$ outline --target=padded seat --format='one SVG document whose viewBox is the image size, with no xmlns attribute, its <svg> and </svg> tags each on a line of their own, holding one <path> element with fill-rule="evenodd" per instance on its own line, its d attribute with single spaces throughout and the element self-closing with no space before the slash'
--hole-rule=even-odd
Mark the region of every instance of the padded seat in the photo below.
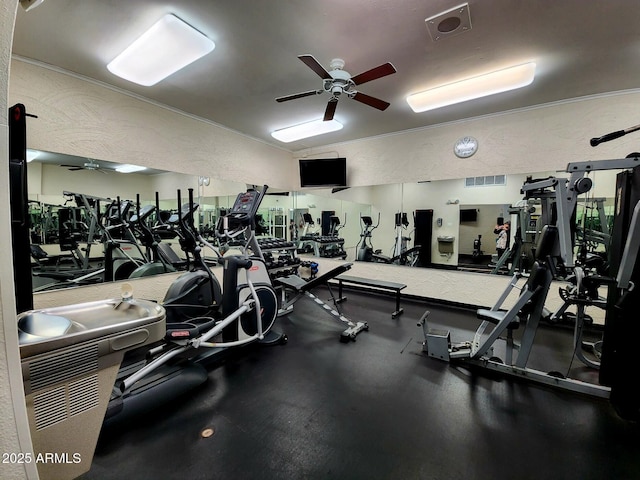
<svg viewBox="0 0 640 480">
<path fill-rule="evenodd" d="M 297 292 L 303 291 L 307 287 L 309 286 L 309 282 L 306 281 L 296 275 L 289 275 L 289 276 L 277 278 L 276 281 L 277 283 L 285 286 Z"/>
<path fill-rule="evenodd" d="M 509 312 L 506 310 L 498 310 L 482 309 L 478 309 L 476 313 L 478 319 L 489 322 L 496 325 L 502 321 L 506 317 Z M 519 319 L 516 315 L 510 322 L 507 327 L 509 329 L 514 329 L 518 328 L 519 324 Z"/>
<path fill-rule="evenodd" d="M 480 309 L 476 311 L 477 316 L 482 322 L 477 331 L 471 356 L 475 358 L 480 358 L 488 353 L 499 336 L 506 330 L 508 347 L 507 362 L 511 364 L 511 350 L 521 348 L 514 345 L 512 331 L 522 323 L 525 327 L 522 340 L 525 353 L 522 357 L 518 356 L 517 366 L 524 366 L 531 348 L 534 333 L 540 318 L 546 296 L 553 276 L 551 259 L 557 257 L 558 232 L 556 226 L 545 226 L 542 231 L 541 237 L 537 246 L 537 256 L 527 280 L 514 304 L 507 310 L 502 309 L 502 305 L 516 284 L 519 274 L 515 275 L 507 288 L 496 303 L 491 309 Z M 484 341 L 481 340 L 489 324 L 495 325 Z"/>
</svg>

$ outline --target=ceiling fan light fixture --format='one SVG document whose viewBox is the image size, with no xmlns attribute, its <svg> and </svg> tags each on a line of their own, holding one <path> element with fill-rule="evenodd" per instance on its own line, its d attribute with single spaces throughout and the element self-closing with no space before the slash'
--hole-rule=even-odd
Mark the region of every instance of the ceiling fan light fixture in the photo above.
<svg viewBox="0 0 640 480">
<path fill-rule="evenodd" d="M 451 105 L 520 88 L 531 84 L 535 77 L 536 63 L 530 62 L 466 79 L 407 96 L 406 101 L 414 112 L 418 113 Z"/>
<path fill-rule="evenodd" d="M 107 65 L 108 70 L 114 74 L 124 79 L 143 86 L 152 86 L 207 54 L 215 48 L 214 42 L 177 17 L 171 14 L 167 14 L 162 18 Z"/>
<path fill-rule="evenodd" d="M 272 137 L 282 142 L 287 143 L 302 139 L 327 133 L 337 131 L 342 129 L 343 125 L 339 122 L 335 120 L 324 121 L 320 119 L 300 124 L 271 132 Z"/>
<path fill-rule="evenodd" d="M 132 164 L 123 164 L 115 168 L 116 171 L 120 173 L 131 173 L 146 170 L 147 167 L 134 165 Z"/>
</svg>

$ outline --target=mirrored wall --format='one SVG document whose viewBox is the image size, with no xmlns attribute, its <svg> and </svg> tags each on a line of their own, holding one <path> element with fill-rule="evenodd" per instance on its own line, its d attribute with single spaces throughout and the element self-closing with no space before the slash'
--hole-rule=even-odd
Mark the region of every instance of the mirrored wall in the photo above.
<svg viewBox="0 0 640 480">
<path fill-rule="evenodd" d="M 398 256 L 401 252 L 414 249 L 422 255 L 423 266 L 491 272 L 496 259 L 496 224 L 511 221 L 513 236 L 519 228 L 525 241 L 524 254 L 534 244 L 539 212 L 536 205 L 523 204 L 520 190 L 527 176 L 523 174 L 454 179 L 438 181 L 367 186 L 337 189 L 305 189 L 295 192 L 270 189 L 259 211 L 258 234 L 300 243 L 303 237 L 334 235 L 342 240 L 347 262 L 364 259 L 363 250 L 368 248 L 378 261 L 416 265 L 410 258 Z M 38 272 L 33 283 L 36 290 L 54 288 L 56 282 L 64 285 L 77 274 L 76 269 L 89 271 L 105 267 L 105 230 L 109 216 L 117 223 L 118 210 L 108 211 L 116 200 L 129 201 L 132 210 L 138 197 L 142 208 L 156 205 L 169 216 L 178 209 L 177 189 L 181 191 L 183 203 L 187 201 L 190 188 L 198 207 L 196 222 L 203 233 L 212 233 L 217 219 L 231 207 L 238 193 L 245 190 L 247 185 L 205 175 L 199 177 L 155 170 L 130 173 L 117 173 L 116 165 L 106 161 L 43 154 L 45 158 L 31 162 L 28 168 L 32 242 L 36 246 L 32 264 Z M 613 204 L 616 172 L 594 172 L 592 197 L 602 199 L 600 203 L 609 214 Z M 179 258 L 183 257 L 177 237 L 168 232 L 160 238 Z M 596 204 L 579 207 L 578 218 L 598 216 Z M 563 174 L 552 172 L 537 172 L 530 174 L 537 178 Z M 136 258 L 144 255 L 144 247 L 128 253 Z M 160 219 L 153 216 L 150 221 L 157 224 Z M 308 248 L 305 255 L 314 255 Z M 116 231 L 119 238 L 126 234 Z"/>
</svg>

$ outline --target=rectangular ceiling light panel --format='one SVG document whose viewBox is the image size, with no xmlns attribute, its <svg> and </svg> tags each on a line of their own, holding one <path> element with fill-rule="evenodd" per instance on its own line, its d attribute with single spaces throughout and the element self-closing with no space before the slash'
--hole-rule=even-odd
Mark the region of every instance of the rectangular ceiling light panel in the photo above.
<svg viewBox="0 0 640 480">
<path fill-rule="evenodd" d="M 167 14 L 107 65 L 108 70 L 120 77 L 143 86 L 152 86 L 210 52 L 215 48 L 214 42 L 172 14 Z"/>
<path fill-rule="evenodd" d="M 343 128 L 342 124 L 335 120 L 325 121 L 321 119 L 305 123 L 282 129 L 272 132 L 272 137 L 282 142 L 286 143 L 339 130 Z"/>
<path fill-rule="evenodd" d="M 418 93 L 410 95 L 405 99 L 414 112 L 423 112 L 466 101 L 503 92 L 523 87 L 533 83 L 536 64 L 531 62 L 460 81 L 431 89 Z"/>
<path fill-rule="evenodd" d="M 134 165 L 132 164 L 124 164 L 116 167 L 115 170 L 120 173 L 131 173 L 146 170 L 146 167 Z"/>
</svg>

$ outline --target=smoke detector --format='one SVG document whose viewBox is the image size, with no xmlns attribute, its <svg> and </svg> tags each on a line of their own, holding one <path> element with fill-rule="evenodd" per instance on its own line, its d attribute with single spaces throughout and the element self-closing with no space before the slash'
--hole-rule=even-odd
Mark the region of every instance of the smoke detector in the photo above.
<svg viewBox="0 0 640 480">
<path fill-rule="evenodd" d="M 425 19 L 426 26 L 433 41 L 439 41 L 445 38 L 457 35 L 468 31 L 472 28 L 470 14 L 469 3 L 465 3 L 438 14 Z"/>
</svg>

